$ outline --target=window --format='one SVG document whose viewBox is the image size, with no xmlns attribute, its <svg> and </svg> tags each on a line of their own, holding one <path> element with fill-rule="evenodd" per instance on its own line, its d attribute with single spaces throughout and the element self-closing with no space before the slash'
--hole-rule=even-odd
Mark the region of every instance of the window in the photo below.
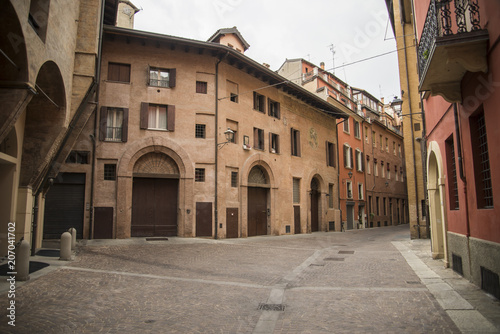
<svg viewBox="0 0 500 334">
<path fill-rule="evenodd" d="M 175 127 L 175 105 L 162 105 L 150 104 L 143 102 L 141 103 L 140 122 L 140 129 L 150 129 L 174 131 Z"/>
<path fill-rule="evenodd" d="M 490 168 L 488 147 L 486 129 L 486 124 L 483 110 L 481 109 L 478 113 L 470 117 L 470 124 L 471 138 L 473 150 L 474 174 L 476 188 L 477 208 L 493 208 L 493 192 Z"/>
<path fill-rule="evenodd" d="M 88 151 L 71 151 L 67 158 L 65 162 L 67 163 L 76 164 L 89 164 L 89 158 L 90 152 Z"/>
<path fill-rule="evenodd" d="M 330 142 L 326 142 L 327 166 L 336 167 L 336 149 L 335 144 Z"/>
<path fill-rule="evenodd" d="M 346 119 L 345 120 L 343 123 L 343 131 L 347 133 L 350 133 L 349 128 L 349 119 L 350 118 Z"/>
<path fill-rule="evenodd" d="M 383 136 L 381 135 L 379 135 L 379 146 L 381 151 L 383 151 Z"/>
<path fill-rule="evenodd" d="M 207 82 L 201 81 L 196 81 L 196 93 L 203 94 L 207 94 L 207 90 L 208 86 Z"/>
<path fill-rule="evenodd" d="M 372 196 L 369 196 L 368 201 L 368 206 L 369 206 L 368 210 L 370 214 L 373 213 L 372 208 Z"/>
<path fill-rule="evenodd" d="M 300 179 L 298 178 L 293 178 L 293 203 L 300 203 Z"/>
<path fill-rule="evenodd" d="M 363 184 L 359 183 L 358 186 L 358 198 L 361 200 L 365 199 L 364 198 Z"/>
<path fill-rule="evenodd" d="M 347 181 L 346 184 L 346 188 L 347 198 L 351 199 L 353 198 L 352 189 L 352 183 L 351 181 Z"/>
<path fill-rule="evenodd" d="M 378 176 L 378 165 L 376 159 L 374 161 L 374 173 L 377 178 Z"/>
<path fill-rule="evenodd" d="M 387 137 L 385 139 L 385 146 L 386 152 L 389 152 L 389 141 Z"/>
<path fill-rule="evenodd" d="M 390 172 L 391 172 L 390 168 L 390 164 L 388 162 L 387 165 L 387 179 L 391 180 L 390 179 L 390 174 L 391 176 Z"/>
<path fill-rule="evenodd" d="M 402 157 L 401 144 L 398 144 L 398 153 L 399 157 Z"/>
<path fill-rule="evenodd" d="M 365 138 L 365 142 L 368 143 L 369 143 L 368 132 L 368 127 L 366 127 L 364 128 L 365 132 L 364 131 Z"/>
<path fill-rule="evenodd" d="M 128 108 L 123 108 L 101 107 L 100 116 L 100 140 L 103 141 L 126 142 L 128 135 Z"/>
<path fill-rule="evenodd" d="M 380 215 L 379 197 L 377 195 L 376 200 L 376 215 Z"/>
<path fill-rule="evenodd" d="M 396 157 L 396 144 L 394 140 L 393 143 L 393 153 Z"/>
<path fill-rule="evenodd" d="M 253 94 L 254 104 L 253 109 L 259 111 L 263 113 L 265 113 L 265 96 L 262 95 L 255 92 L 253 92 Z"/>
<path fill-rule="evenodd" d="M 364 164 L 363 153 L 358 149 L 356 149 L 356 170 L 360 172 L 362 172 L 364 169 Z"/>
<path fill-rule="evenodd" d="M 366 159 L 366 170 L 368 174 L 371 174 L 371 169 L 370 158 L 367 154 Z"/>
<path fill-rule="evenodd" d="M 104 164 L 104 180 L 108 180 L 112 181 L 116 180 L 116 164 Z"/>
<path fill-rule="evenodd" d="M 372 146 L 375 147 L 376 147 L 376 136 L 375 131 L 372 131 Z"/>
<path fill-rule="evenodd" d="M 269 116 L 279 119 L 280 119 L 280 106 L 279 102 L 274 101 L 270 99 L 268 99 L 268 104 Z"/>
<path fill-rule="evenodd" d="M 279 135 L 272 133 L 270 133 L 269 144 L 270 142 L 269 146 L 270 152 L 273 153 L 279 154 L 280 152 L 280 146 L 279 139 Z"/>
<path fill-rule="evenodd" d="M 426 202 L 425 200 L 421 200 L 421 205 L 422 217 L 425 218 L 426 218 Z"/>
<path fill-rule="evenodd" d="M 196 124 L 195 127 L 195 138 L 202 138 L 202 139 L 206 138 L 206 125 L 204 124 Z"/>
<path fill-rule="evenodd" d="M 400 178 L 401 182 L 404 182 L 404 178 L 403 169 L 404 168 L 400 167 Z"/>
<path fill-rule="evenodd" d="M 415 123 L 414 126 L 414 131 L 419 131 L 421 130 L 421 126 L 420 123 Z"/>
<path fill-rule="evenodd" d="M 195 182 L 205 182 L 205 169 L 203 168 L 195 168 Z"/>
<path fill-rule="evenodd" d="M 108 80 L 111 81 L 119 82 L 130 83 L 130 75 L 131 65 L 129 64 L 111 63 L 111 61 L 108 65 Z"/>
<path fill-rule="evenodd" d="M 355 138 L 360 138 L 360 123 L 356 121 L 354 123 L 354 134 Z"/>
<path fill-rule="evenodd" d="M 328 201 L 329 199 L 329 208 L 334 208 L 334 186 L 333 184 L 329 184 Z"/>
<path fill-rule="evenodd" d="M 254 128 L 254 149 L 263 150 L 264 150 L 264 130 L 256 128 Z"/>
<path fill-rule="evenodd" d="M 228 80 L 226 81 L 227 97 L 233 102 L 238 103 L 238 97 L 239 93 L 238 84 Z"/>
<path fill-rule="evenodd" d="M 231 172 L 231 187 L 238 187 L 238 172 Z"/>
<path fill-rule="evenodd" d="M 29 13 L 28 20 L 29 23 L 43 42 L 45 42 L 46 38 L 46 34 L 48 22 L 49 9 L 50 5 L 50 0 L 31 0 Z"/>
<path fill-rule="evenodd" d="M 385 172 L 384 165 L 384 161 L 381 161 L 381 177 L 384 178 L 385 178 Z"/>
<path fill-rule="evenodd" d="M 383 215 L 386 215 L 387 214 L 386 205 L 386 199 L 384 196 L 383 201 Z"/>
<path fill-rule="evenodd" d="M 291 153 L 293 156 L 297 156 L 299 157 L 301 156 L 300 141 L 300 131 L 295 129 L 291 128 Z"/>
<path fill-rule="evenodd" d="M 344 154 L 343 156 L 344 158 L 344 167 L 349 168 L 353 168 L 353 155 L 352 148 L 348 146 L 350 145 L 344 144 L 343 150 Z"/>
<path fill-rule="evenodd" d="M 449 196 L 450 210 L 459 210 L 458 185 L 457 180 L 456 165 L 454 145 L 453 134 L 445 141 L 446 157 L 447 166 L 448 184 L 448 192 Z"/>
<path fill-rule="evenodd" d="M 176 69 L 165 69 L 150 67 L 149 74 L 149 86 L 162 87 L 171 88 L 175 87 L 176 81 Z M 198 85 L 197 88 L 198 90 Z"/>
<path fill-rule="evenodd" d="M 396 165 L 394 169 L 395 180 L 398 181 L 398 169 Z"/>
</svg>

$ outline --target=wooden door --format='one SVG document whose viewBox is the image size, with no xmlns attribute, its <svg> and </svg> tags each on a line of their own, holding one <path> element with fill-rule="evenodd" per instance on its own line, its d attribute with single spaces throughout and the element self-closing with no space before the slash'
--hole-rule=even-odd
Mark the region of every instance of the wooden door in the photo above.
<svg viewBox="0 0 500 334">
<path fill-rule="evenodd" d="M 248 236 L 267 235 L 267 188 L 248 187 Z"/>
<path fill-rule="evenodd" d="M 226 211 L 226 238 L 238 238 L 238 208 L 227 208 Z"/>
<path fill-rule="evenodd" d="M 213 223 L 212 216 L 212 202 L 196 202 L 196 237 L 212 237 L 212 227 Z"/>
<path fill-rule="evenodd" d="M 316 190 L 312 190 L 311 193 L 311 230 L 312 232 L 319 231 L 319 192 Z"/>
<path fill-rule="evenodd" d="M 349 203 L 346 207 L 347 215 L 347 229 L 349 230 L 353 229 L 354 225 L 354 205 L 349 205 Z"/>
<path fill-rule="evenodd" d="M 94 207 L 94 223 L 93 227 L 94 231 L 94 239 L 111 239 L 113 236 L 113 207 Z"/>
<path fill-rule="evenodd" d="M 300 218 L 300 206 L 294 206 L 294 234 L 299 234 L 301 233 Z"/>
<path fill-rule="evenodd" d="M 178 179 L 134 178 L 133 182 L 132 215 L 132 220 L 131 233 L 132 237 L 165 236 L 177 236 L 177 209 Z"/>
</svg>

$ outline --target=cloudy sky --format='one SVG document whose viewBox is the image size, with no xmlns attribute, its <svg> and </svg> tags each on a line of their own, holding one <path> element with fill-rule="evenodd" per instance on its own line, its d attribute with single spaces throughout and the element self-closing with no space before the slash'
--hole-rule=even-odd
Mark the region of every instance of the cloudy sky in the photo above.
<svg viewBox="0 0 500 334">
<path fill-rule="evenodd" d="M 277 70 L 286 59 L 303 58 L 319 65 L 323 60 L 326 69 L 334 70 L 336 76 L 353 86 L 364 89 L 376 97 L 385 97 L 387 103 L 400 93 L 396 52 L 366 61 L 358 61 L 395 50 L 396 45 L 389 22 L 384 0 L 220 0 L 131 0 L 137 7 L 143 9 L 135 15 L 135 29 L 142 30 L 205 41 L 218 29 L 236 26 L 251 48 L 244 54 L 259 62 L 271 64 L 271 70 Z M 331 49 L 333 43 L 335 54 L 334 61 Z"/>
</svg>

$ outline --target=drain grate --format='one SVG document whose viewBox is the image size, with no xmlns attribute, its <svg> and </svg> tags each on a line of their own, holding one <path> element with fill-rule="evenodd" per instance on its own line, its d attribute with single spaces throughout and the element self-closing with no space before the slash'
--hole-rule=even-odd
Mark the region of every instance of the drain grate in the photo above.
<svg viewBox="0 0 500 334">
<path fill-rule="evenodd" d="M 330 258 L 324 258 L 324 261 L 344 261 L 344 258 L 328 257 Z"/>
<path fill-rule="evenodd" d="M 324 264 L 311 264 L 308 266 L 313 266 L 322 267 L 326 265 Z"/>
<path fill-rule="evenodd" d="M 354 251 L 339 251 L 338 254 L 354 254 Z"/>
<path fill-rule="evenodd" d="M 166 237 L 148 237 L 147 236 L 146 241 L 168 241 L 168 238 Z"/>
<path fill-rule="evenodd" d="M 420 282 L 418 281 L 406 281 L 407 284 L 420 284 Z"/>
<path fill-rule="evenodd" d="M 259 303 L 258 310 L 271 311 L 281 311 L 281 312 L 285 311 L 285 305 L 283 304 L 271 304 Z"/>
</svg>

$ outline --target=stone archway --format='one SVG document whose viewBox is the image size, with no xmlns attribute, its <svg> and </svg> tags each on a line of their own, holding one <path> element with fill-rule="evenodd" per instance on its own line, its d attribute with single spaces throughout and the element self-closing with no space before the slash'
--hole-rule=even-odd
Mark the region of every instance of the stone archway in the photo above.
<svg viewBox="0 0 500 334">
<path fill-rule="evenodd" d="M 438 144 L 432 141 L 429 145 L 429 150 L 427 162 L 427 183 L 429 203 L 429 211 L 431 232 L 432 256 L 435 259 L 442 258 L 447 263 L 446 225 L 445 212 L 444 204 L 445 202 L 444 183 L 444 179 L 442 175 L 443 167 L 441 156 Z"/>
</svg>

